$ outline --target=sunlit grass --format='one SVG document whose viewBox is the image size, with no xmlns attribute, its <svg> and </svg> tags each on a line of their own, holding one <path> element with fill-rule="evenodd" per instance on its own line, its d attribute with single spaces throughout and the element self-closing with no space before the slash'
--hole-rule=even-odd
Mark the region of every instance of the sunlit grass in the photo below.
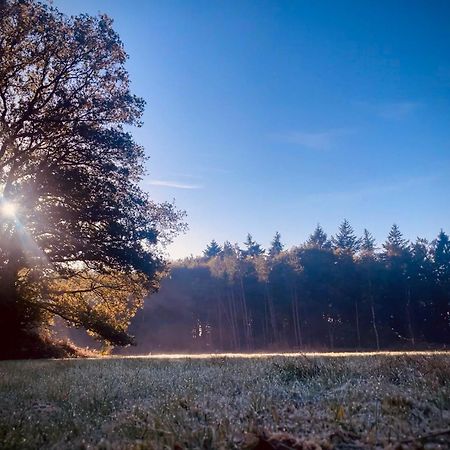
<svg viewBox="0 0 450 450">
<path fill-rule="evenodd" d="M 357 351 L 351 352 L 279 352 L 269 353 L 265 352 L 255 353 L 194 353 L 190 354 L 186 353 L 157 353 L 153 354 L 129 356 L 129 358 L 173 359 L 181 359 L 185 358 L 196 359 L 223 358 L 238 358 L 249 359 L 260 358 L 285 357 L 351 357 L 384 356 L 415 356 L 450 355 L 450 351 L 433 351 L 428 351 L 369 351 L 361 352 Z"/>
<path fill-rule="evenodd" d="M 0 448 L 104 448 L 193 449 L 262 448 L 371 448 L 401 443 L 406 450 L 412 441 L 429 448 L 448 448 L 450 432 L 450 354 L 443 352 L 386 352 L 374 354 L 321 354 L 193 355 L 156 355 L 122 358 L 117 357 L 82 360 L 11 361 L 0 363 Z"/>
</svg>

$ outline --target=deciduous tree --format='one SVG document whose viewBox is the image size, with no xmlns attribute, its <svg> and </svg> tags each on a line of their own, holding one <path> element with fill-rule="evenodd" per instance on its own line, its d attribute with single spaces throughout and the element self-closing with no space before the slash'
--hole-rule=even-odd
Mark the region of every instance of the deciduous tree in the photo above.
<svg viewBox="0 0 450 450">
<path fill-rule="evenodd" d="M 145 291 L 156 289 L 165 264 L 158 245 L 166 243 L 180 228 L 180 213 L 170 204 L 155 204 L 138 185 L 144 173 L 144 149 L 135 142 L 125 126 L 139 125 L 145 102 L 131 93 L 129 78 L 125 66 L 127 55 L 110 19 L 105 16 L 93 17 L 86 15 L 68 18 L 52 7 L 30 0 L 3 0 L 0 4 L 0 180 L 2 208 L 0 228 L 0 284 L 0 338 L 42 327 L 53 315 L 59 315 L 72 324 L 82 326 L 113 343 L 126 345 L 132 341 L 125 331 L 130 314 L 139 304 Z"/>
</svg>

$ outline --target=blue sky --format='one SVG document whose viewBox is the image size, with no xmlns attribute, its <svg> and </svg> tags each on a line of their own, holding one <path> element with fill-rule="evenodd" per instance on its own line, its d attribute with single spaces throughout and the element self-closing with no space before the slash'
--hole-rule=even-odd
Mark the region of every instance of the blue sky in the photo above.
<svg viewBox="0 0 450 450">
<path fill-rule="evenodd" d="M 408 239 L 435 237 L 441 227 L 450 232 L 450 1 L 187 1 L 55 0 L 53 4 L 67 14 L 106 12 L 112 18 L 130 57 L 128 65 L 134 92 L 147 100 L 143 127 L 133 133 L 150 157 L 149 174 L 144 181 L 145 189 L 158 201 L 175 199 L 178 207 L 187 211 L 190 230 L 168 249 L 174 258 L 200 253 L 210 239 L 242 243 L 248 231 L 265 247 L 278 229 L 287 247 L 303 242 L 319 222 L 332 235 L 344 217 L 348 219 L 359 234 L 366 226 L 381 243 L 395 221 Z"/>
</svg>

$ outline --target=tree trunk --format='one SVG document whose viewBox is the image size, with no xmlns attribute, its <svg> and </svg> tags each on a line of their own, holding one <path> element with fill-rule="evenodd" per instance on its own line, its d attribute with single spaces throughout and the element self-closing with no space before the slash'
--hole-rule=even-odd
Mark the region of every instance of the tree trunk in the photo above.
<svg viewBox="0 0 450 450">
<path fill-rule="evenodd" d="M 295 285 L 292 290 L 292 305 L 293 317 L 294 329 L 295 343 L 297 348 L 302 347 L 303 345 L 303 340 L 300 320 L 298 300 L 297 291 Z"/>
<path fill-rule="evenodd" d="M 411 316 L 411 290 L 409 285 L 407 288 L 407 299 L 406 310 L 408 326 L 409 335 L 411 340 L 412 346 L 415 347 L 415 337 L 413 329 L 412 321 Z"/>
<path fill-rule="evenodd" d="M 359 350 L 361 347 L 361 339 L 360 328 L 359 313 L 358 302 L 359 301 L 355 300 L 355 319 L 356 323 L 357 341 L 357 349 Z"/>
<path fill-rule="evenodd" d="M 240 281 L 241 299 L 243 312 L 244 332 L 246 347 L 248 351 L 250 349 L 251 337 L 251 325 L 249 321 L 249 318 L 247 308 L 247 304 L 244 286 L 243 279 L 243 278 L 240 274 Z"/>
<path fill-rule="evenodd" d="M 236 311 L 235 307 L 234 296 L 232 287 L 230 287 L 228 298 L 229 299 L 230 319 L 231 317 L 232 338 L 234 351 L 240 349 L 239 335 L 237 331 Z"/>
<path fill-rule="evenodd" d="M 274 306 L 272 297 L 269 291 L 267 283 L 265 287 L 266 291 L 267 301 L 268 303 L 270 320 L 272 331 L 273 343 L 278 346 L 279 340 L 278 330 L 277 327 L 276 318 Z"/>
<path fill-rule="evenodd" d="M 371 311 L 372 321 L 372 325 L 374 332 L 376 343 L 376 347 L 378 351 L 380 350 L 380 346 L 378 329 L 377 327 L 375 311 L 373 294 L 372 289 L 372 284 L 370 278 L 369 279 L 369 292 Z"/>
</svg>

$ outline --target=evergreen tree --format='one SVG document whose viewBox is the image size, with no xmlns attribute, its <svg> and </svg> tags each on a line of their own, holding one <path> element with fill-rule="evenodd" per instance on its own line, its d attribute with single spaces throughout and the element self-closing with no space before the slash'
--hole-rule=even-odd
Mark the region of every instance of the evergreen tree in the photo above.
<svg viewBox="0 0 450 450">
<path fill-rule="evenodd" d="M 448 235 L 442 230 L 441 230 L 437 238 L 433 243 L 433 248 L 435 271 L 438 281 L 450 280 L 450 240 Z"/>
<path fill-rule="evenodd" d="M 212 258 L 217 256 L 221 254 L 222 253 L 222 249 L 218 243 L 213 239 L 207 246 L 203 253 L 206 258 Z"/>
<path fill-rule="evenodd" d="M 261 248 L 260 244 L 253 240 L 252 235 L 248 232 L 247 238 L 244 244 L 246 246 L 246 250 L 243 250 L 242 253 L 244 257 L 253 257 L 258 256 L 264 254 L 264 249 Z"/>
<path fill-rule="evenodd" d="M 344 220 L 339 227 L 338 232 L 336 236 L 332 237 L 332 245 L 334 249 L 337 253 L 344 253 L 349 255 L 353 255 L 360 249 L 361 241 L 356 235 L 348 220 L 344 219 Z"/>
<path fill-rule="evenodd" d="M 322 227 L 318 223 L 313 233 L 309 237 L 306 243 L 306 247 L 310 248 L 323 249 L 331 249 L 331 242 L 327 239 L 327 235 L 324 231 Z"/>
<path fill-rule="evenodd" d="M 375 239 L 370 232 L 366 229 L 364 229 L 363 236 L 361 240 L 360 250 L 363 255 L 371 255 L 374 253 L 375 249 Z"/>
<path fill-rule="evenodd" d="M 389 257 L 394 256 L 400 256 L 407 250 L 408 246 L 408 241 L 403 238 L 403 235 L 396 224 L 393 224 L 389 233 L 386 241 L 383 245 L 384 251 L 384 255 Z"/>
<path fill-rule="evenodd" d="M 433 244 L 434 268 L 435 289 L 434 290 L 432 320 L 439 325 L 432 330 L 432 337 L 445 343 L 450 342 L 450 323 L 449 319 L 450 303 L 450 242 L 449 237 L 442 229 Z"/>
<path fill-rule="evenodd" d="M 225 241 L 223 245 L 222 255 L 225 257 L 232 256 L 233 256 L 236 254 L 235 247 L 230 241 Z"/>
<path fill-rule="evenodd" d="M 282 252 L 284 246 L 281 242 L 281 236 L 279 232 L 276 232 L 272 242 L 271 241 L 271 246 L 269 250 L 269 256 L 272 257 L 276 256 Z"/>
</svg>

